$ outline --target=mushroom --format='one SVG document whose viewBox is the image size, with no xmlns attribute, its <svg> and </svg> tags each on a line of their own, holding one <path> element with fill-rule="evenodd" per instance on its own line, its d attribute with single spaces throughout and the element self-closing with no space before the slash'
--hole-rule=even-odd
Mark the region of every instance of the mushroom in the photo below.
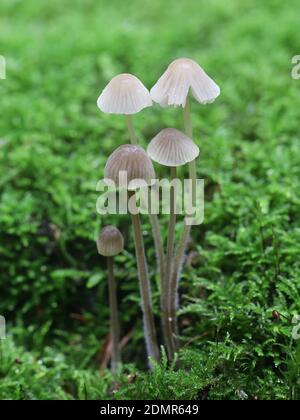
<svg viewBox="0 0 300 420">
<path fill-rule="evenodd" d="M 106 257 L 108 273 L 109 296 L 110 314 L 111 333 L 112 341 L 112 349 L 111 366 L 112 372 L 116 372 L 118 365 L 121 361 L 120 348 L 119 350 L 120 336 L 120 327 L 119 322 L 117 298 L 116 285 L 114 273 L 114 265 L 113 261 L 114 257 L 123 251 L 124 247 L 124 240 L 120 231 L 115 226 L 106 226 L 101 231 L 97 239 L 97 245 L 98 253 L 103 256 Z"/>
<path fill-rule="evenodd" d="M 152 100 L 149 92 L 140 80 L 136 76 L 129 74 L 119 74 L 112 79 L 104 89 L 98 99 L 97 104 L 101 111 L 106 113 L 121 114 L 125 115 L 130 140 L 132 144 L 137 144 L 137 138 L 133 124 L 132 115 L 147 107 L 152 106 Z M 164 259 L 165 259 L 161 235 L 159 225 L 157 214 L 149 214 L 152 229 L 156 252 L 158 259 L 159 270 L 161 279 L 164 275 Z"/>
<path fill-rule="evenodd" d="M 147 148 L 147 152 L 151 159 L 160 164 L 169 167 L 176 167 L 184 165 L 197 158 L 199 154 L 199 148 L 187 135 L 176 129 L 172 128 L 167 128 L 162 130 L 152 139 Z"/>
<path fill-rule="evenodd" d="M 171 128 L 166 128 L 159 132 L 152 140 L 148 146 L 147 152 L 151 159 L 162 165 L 170 167 L 171 180 L 176 179 L 176 167 L 184 165 L 196 159 L 199 154 L 199 148 L 192 140 L 183 133 L 178 130 Z M 172 284 L 172 265 L 174 254 L 175 231 L 176 219 L 176 204 L 174 186 L 172 185 L 170 191 L 170 216 L 168 232 L 166 268 L 165 277 L 162 284 L 162 302 L 163 326 L 165 330 L 165 337 L 169 358 L 172 359 L 174 355 L 172 324 L 175 321 L 171 318 L 175 317 L 173 309 L 176 305 L 177 283 Z"/>
<path fill-rule="evenodd" d="M 144 150 L 140 147 L 136 145 L 122 145 L 113 152 L 108 159 L 104 170 L 105 178 L 113 180 L 118 185 L 124 187 L 124 180 L 123 175 L 126 171 L 128 184 L 127 186 L 129 200 L 134 195 L 136 190 L 144 185 L 150 186 L 153 183 L 155 176 L 154 170 L 151 161 Z M 158 361 L 159 359 L 159 350 L 157 342 L 156 331 L 152 309 L 151 294 L 148 271 L 141 225 L 140 217 L 138 213 L 136 214 L 131 213 L 134 234 L 137 263 L 144 324 L 144 332 L 148 357 Z M 150 367 L 153 367 L 150 359 Z"/>
<path fill-rule="evenodd" d="M 162 106 L 167 106 L 169 105 L 185 107 L 190 89 L 194 98 L 201 104 L 205 104 L 213 102 L 220 95 L 220 88 L 205 72 L 195 61 L 187 58 L 182 58 L 174 60 L 167 69 L 150 91 L 152 99 Z"/>
<path fill-rule="evenodd" d="M 123 114 L 125 117 L 132 145 L 133 144 L 137 144 L 137 141 L 132 121 L 132 114 L 138 113 L 138 112 L 147 107 L 152 106 L 152 102 L 150 94 L 148 90 L 136 76 L 124 73 L 116 76 L 109 82 L 100 95 L 97 101 L 97 104 L 100 110 L 106 113 L 117 114 Z"/>
<path fill-rule="evenodd" d="M 128 191 L 133 191 L 145 185 L 145 184 L 150 185 L 154 182 L 155 174 L 151 161 L 144 150 L 140 146 L 128 144 L 119 146 L 109 157 L 104 168 L 105 178 L 111 179 L 114 183 L 120 187 L 127 187 Z M 127 186 L 125 183 L 127 180 Z"/>
<path fill-rule="evenodd" d="M 169 65 L 167 69 L 150 91 L 152 99 L 162 106 L 183 106 L 184 121 L 186 134 L 191 138 L 193 138 L 191 119 L 190 113 L 189 90 L 193 96 L 200 104 L 207 104 L 212 102 L 220 95 L 220 88 L 205 72 L 195 61 L 187 58 L 181 58 L 175 60 Z M 196 166 L 194 160 L 189 165 L 190 177 L 192 181 L 192 201 L 194 206 L 196 201 Z"/>
<path fill-rule="evenodd" d="M 186 135 L 192 140 L 193 137 L 190 106 L 189 91 L 198 103 L 205 104 L 212 103 L 220 94 L 220 88 L 205 72 L 195 61 L 187 58 L 181 58 L 175 60 L 169 65 L 167 69 L 150 91 L 153 101 L 158 103 L 162 106 L 179 106 L 183 107 L 183 116 Z M 190 233 L 192 222 L 190 221 L 185 224 L 176 250 L 172 274 L 171 284 L 177 283 L 180 274 L 180 270 L 186 246 Z M 193 208 L 196 204 L 196 162 L 194 160 L 189 163 L 189 171 L 192 184 L 192 202 Z M 174 325 L 175 330 L 178 328 Z"/>
</svg>

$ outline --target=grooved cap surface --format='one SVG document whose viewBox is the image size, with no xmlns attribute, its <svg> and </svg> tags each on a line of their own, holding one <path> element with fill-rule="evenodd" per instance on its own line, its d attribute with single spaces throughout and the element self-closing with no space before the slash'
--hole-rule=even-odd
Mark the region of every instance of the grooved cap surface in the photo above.
<svg viewBox="0 0 300 420">
<path fill-rule="evenodd" d="M 190 138 L 180 131 L 172 128 L 167 128 L 159 132 L 152 140 L 148 146 L 147 151 L 148 154 L 152 160 L 166 166 L 175 167 L 183 165 L 194 160 L 199 154 L 199 148 Z"/>
<path fill-rule="evenodd" d="M 127 179 L 127 190 L 135 190 L 140 187 L 154 184 L 155 174 L 152 163 L 146 152 L 139 146 L 130 144 L 126 144 L 118 147 L 109 157 L 106 163 L 104 171 L 105 178 L 113 180 L 117 186 L 126 187 L 126 177 Z"/>
<path fill-rule="evenodd" d="M 201 104 L 205 104 L 213 102 L 220 95 L 220 88 L 205 72 L 195 61 L 187 58 L 181 58 L 172 62 L 167 69 L 152 88 L 150 92 L 153 100 L 163 106 L 173 105 L 174 106 L 185 106 L 187 97 L 190 91 L 194 98 Z"/>
<path fill-rule="evenodd" d="M 97 239 L 97 248 L 99 254 L 107 257 L 111 257 L 116 255 L 122 252 L 124 248 L 124 240 L 122 235 L 120 231 L 116 227 L 112 226 L 105 226 L 101 231 Z"/>
<path fill-rule="evenodd" d="M 125 114 L 127 115 L 134 114 L 140 111 L 144 108 L 152 105 L 152 100 L 148 90 L 136 76 L 129 74 L 121 74 L 114 77 L 107 85 L 102 92 L 98 99 L 97 104 L 100 110 L 106 113 L 121 114 Z"/>
</svg>

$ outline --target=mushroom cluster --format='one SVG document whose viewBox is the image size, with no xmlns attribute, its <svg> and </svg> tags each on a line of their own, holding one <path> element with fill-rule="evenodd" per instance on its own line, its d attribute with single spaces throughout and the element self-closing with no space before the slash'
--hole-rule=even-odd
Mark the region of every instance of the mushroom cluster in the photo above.
<svg viewBox="0 0 300 420">
<path fill-rule="evenodd" d="M 122 114 L 125 118 L 130 144 L 121 145 L 109 156 L 104 170 L 105 178 L 113 180 L 117 187 L 126 186 L 128 203 L 135 196 L 138 190 L 152 185 L 156 181 L 152 161 L 169 168 L 171 185 L 170 190 L 168 233 L 166 247 L 163 240 L 158 217 L 150 211 L 149 215 L 157 259 L 163 339 L 170 362 L 179 348 L 179 332 L 176 316 L 178 301 L 178 288 L 182 263 L 192 224 L 187 222 L 187 213 L 180 236 L 176 241 L 176 192 L 172 181 L 176 181 L 178 175 L 177 167 L 188 165 L 191 184 L 191 197 L 193 205 L 196 205 L 196 160 L 199 155 L 199 149 L 193 140 L 190 101 L 191 96 L 201 104 L 211 103 L 219 96 L 220 90 L 218 86 L 195 61 L 185 58 L 174 60 L 152 88 L 150 92 L 136 76 L 129 74 L 121 74 L 114 77 L 103 90 L 98 99 L 97 104 L 101 111 L 111 114 Z M 130 212 L 134 238 L 144 331 L 149 367 L 153 368 L 153 361 L 159 362 L 159 348 L 157 330 L 153 311 L 152 294 L 140 216 L 138 212 Z M 98 252 L 107 258 L 112 347 L 111 367 L 115 372 L 121 360 L 119 345 L 120 339 L 116 285 L 113 268 L 113 257 L 123 251 L 124 243 L 122 235 L 116 227 L 108 226 L 101 231 L 97 241 Z M 166 128 L 160 131 L 149 143 L 146 151 L 139 145 L 133 122 L 133 115 L 152 105 L 154 101 L 163 107 L 168 106 L 183 107 L 184 133 L 174 128 Z M 126 174 L 126 184 L 123 178 Z"/>
</svg>

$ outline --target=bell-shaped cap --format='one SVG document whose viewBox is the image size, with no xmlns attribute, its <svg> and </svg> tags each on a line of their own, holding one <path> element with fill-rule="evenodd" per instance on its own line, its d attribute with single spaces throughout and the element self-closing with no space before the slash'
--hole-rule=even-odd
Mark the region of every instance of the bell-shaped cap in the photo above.
<svg viewBox="0 0 300 420">
<path fill-rule="evenodd" d="M 183 58 L 173 61 L 151 90 L 151 98 L 162 106 L 174 105 L 172 106 L 185 106 L 187 97 L 190 91 L 196 100 L 202 104 L 212 103 L 220 94 L 220 88 L 204 71 L 194 60 Z"/>
<path fill-rule="evenodd" d="M 101 231 L 97 239 L 97 248 L 99 254 L 107 257 L 111 257 L 116 255 L 122 252 L 124 248 L 124 239 L 121 233 L 116 227 L 112 226 L 105 226 Z"/>
<path fill-rule="evenodd" d="M 139 188 L 151 185 L 155 182 L 155 174 L 152 163 L 146 152 L 139 146 L 130 144 L 126 144 L 118 147 L 109 157 L 106 163 L 104 171 L 105 178 L 114 181 L 117 187 L 124 188 L 131 190 L 135 190 Z"/>
<path fill-rule="evenodd" d="M 175 167 L 183 165 L 196 159 L 199 154 L 199 148 L 191 139 L 179 130 L 172 128 L 166 128 L 159 132 L 148 145 L 147 152 L 151 159 L 163 165 L 171 167 Z"/>
<path fill-rule="evenodd" d="M 136 76 L 129 74 L 121 74 L 114 77 L 107 85 L 102 92 L 98 99 L 97 104 L 102 112 L 116 114 L 124 114 L 128 115 L 137 113 L 144 108 L 152 105 L 152 102 L 150 94 L 148 90 Z"/>
</svg>

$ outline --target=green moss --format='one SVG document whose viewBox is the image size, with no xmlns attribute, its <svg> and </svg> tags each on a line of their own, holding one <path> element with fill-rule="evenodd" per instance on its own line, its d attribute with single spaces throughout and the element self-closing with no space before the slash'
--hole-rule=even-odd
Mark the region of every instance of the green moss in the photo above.
<svg viewBox="0 0 300 420">
<path fill-rule="evenodd" d="M 300 174 L 299 129 L 300 109 L 299 82 L 291 79 L 291 56 L 299 54 L 298 17 L 299 1 L 210 1 L 189 0 L 183 2 L 148 0 L 142 2 L 56 0 L 49 2 L 1 0 L 0 52 L 7 60 L 7 80 L 0 80 L 1 115 L 0 125 L 0 313 L 7 318 L 9 339 L 2 343 L 1 398 L 27 399 L 78 398 L 133 398 L 240 399 L 245 394 L 250 398 L 299 399 L 299 343 L 291 338 L 293 314 L 300 314 L 300 267 L 299 263 L 300 221 L 299 178 Z M 180 319 L 184 349 L 180 357 L 180 371 L 162 365 L 152 374 L 145 373 L 145 360 L 134 252 L 128 218 L 122 217 L 98 218 L 95 209 L 97 180 L 102 177 L 105 160 L 113 149 L 128 140 L 123 118 L 101 114 L 94 104 L 105 83 L 118 72 L 131 72 L 139 76 L 149 88 L 173 58 L 188 56 L 198 61 L 221 86 L 223 95 L 211 106 L 192 105 L 195 139 L 200 148 L 199 175 L 206 180 L 205 224 L 194 229 L 187 267 L 181 285 Z M 109 373 L 99 376 L 100 356 L 108 331 L 107 291 L 104 261 L 97 256 L 94 241 L 99 225 L 118 223 L 126 238 L 127 252 L 118 259 L 118 278 L 123 333 L 129 340 L 123 352 L 125 366 L 116 386 Z M 155 107 L 141 112 L 135 119 L 139 139 L 144 146 L 160 128 L 167 126 L 182 127 L 180 110 Z M 145 238 L 152 279 L 155 286 L 155 259 L 149 227 L 145 219 Z M 128 383 L 127 375 L 139 372 L 134 383 Z M 155 289 L 154 298 L 158 315 L 158 295 Z M 274 309 L 282 314 L 278 320 L 272 314 Z M 166 219 L 162 218 L 163 234 L 167 229 Z"/>
</svg>

